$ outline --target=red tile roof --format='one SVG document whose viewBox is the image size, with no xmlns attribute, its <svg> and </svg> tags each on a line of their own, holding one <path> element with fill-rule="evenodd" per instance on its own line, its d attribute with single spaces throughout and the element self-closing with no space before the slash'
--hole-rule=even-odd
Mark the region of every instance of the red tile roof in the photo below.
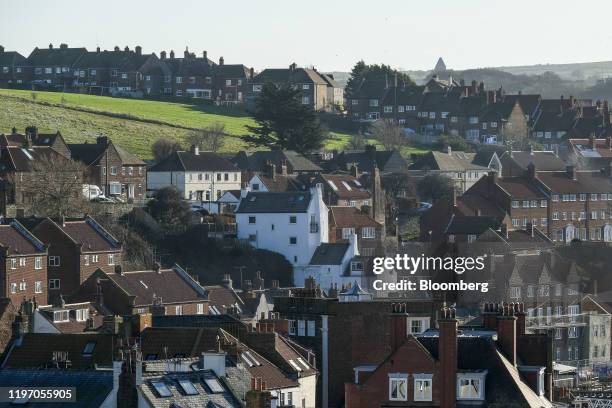
<svg viewBox="0 0 612 408">
<path fill-rule="evenodd" d="M 360 182 L 354 177 L 350 175 L 338 174 L 322 174 L 321 177 L 333 191 L 336 196 L 341 199 L 369 199 L 371 196 L 370 192 L 362 186 Z"/>
<path fill-rule="evenodd" d="M 576 171 L 574 180 L 565 172 L 537 172 L 537 178 L 555 193 L 612 193 L 612 178 L 599 171 Z"/>
<path fill-rule="evenodd" d="M 364 227 L 381 227 L 381 225 L 368 215 L 355 207 L 337 206 L 330 206 L 330 225 L 338 228 L 349 227 L 359 228 Z"/>
<path fill-rule="evenodd" d="M 542 199 L 546 198 L 544 194 L 535 187 L 524 177 L 505 177 L 497 179 L 497 183 L 500 187 L 511 195 L 513 199 Z"/>
<path fill-rule="evenodd" d="M 43 244 L 20 224 L 16 221 L 12 221 L 9 225 L 0 225 L 0 246 L 8 249 L 10 255 L 23 255 L 42 254 L 46 253 L 46 249 Z"/>
</svg>

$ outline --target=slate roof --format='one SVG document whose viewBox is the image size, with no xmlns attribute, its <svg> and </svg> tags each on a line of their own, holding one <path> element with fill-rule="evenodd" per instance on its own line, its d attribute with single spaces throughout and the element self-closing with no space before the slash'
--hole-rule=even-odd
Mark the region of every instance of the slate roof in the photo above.
<svg viewBox="0 0 612 408">
<path fill-rule="evenodd" d="M 396 151 L 384 151 L 376 150 L 373 146 L 361 151 L 342 151 L 333 160 L 334 164 L 341 170 L 348 171 L 353 163 L 356 163 L 360 172 L 365 172 L 372 173 L 376 166 L 382 171 L 402 171 L 408 169 L 408 165 L 404 158 Z"/>
<path fill-rule="evenodd" d="M 281 166 L 286 165 L 289 172 L 320 172 L 322 169 L 304 156 L 294 151 L 286 150 L 274 150 L 270 151 L 261 151 L 251 152 L 241 151 L 230 160 L 243 171 L 263 172 L 269 162 L 275 165 L 278 172 L 280 172 Z"/>
<path fill-rule="evenodd" d="M 12 221 L 8 224 L 0 225 L 0 247 L 7 248 L 9 256 L 15 256 L 37 254 L 46 254 L 46 248 L 43 243 L 28 231 L 17 221 Z"/>
<path fill-rule="evenodd" d="M 153 407 L 173 408 L 180 407 L 226 408 L 240 408 L 242 405 L 225 384 L 223 380 L 219 379 L 211 369 L 194 372 L 154 373 L 143 373 L 143 382 L 139 387 L 144 399 Z M 196 390 L 196 395 L 187 395 L 179 384 L 179 380 L 189 380 Z M 161 382 L 165 384 L 172 396 L 160 396 L 153 385 L 155 381 Z M 214 392 L 206 385 L 206 380 L 216 380 L 222 388 L 222 392 Z"/>
<path fill-rule="evenodd" d="M 231 162 L 212 152 L 201 152 L 197 155 L 189 151 L 180 151 L 173 154 L 164 160 L 151 167 L 148 172 L 166 172 L 173 171 L 186 172 L 184 171 L 195 172 L 224 171 L 239 171 Z"/>
<path fill-rule="evenodd" d="M 535 187 L 524 177 L 501 177 L 497 179 L 497 185 L 510 194 L 513 199 L 543 199 L 547 197 Z"/>
<path fill-rule="evenodd" d="M 203 302 L 207 299 L 203 294 L 203 287 L 201 293 L 192 286 L 198 284 L 194 281 L 189 283 L 181 276 L 179 271 L 174 269 L 161 269 L 159 274 L 155 271 L 138 271 L 118 273 L 106 273 L 109 279 L 131 296 L 135 297 L 134 302 L 134 306 L 147 305 L 153 304 L 154 298 L 160 299 L 165 304 L 194 302 L 199 301 Z"/>
<path fill-rule="evenodd" d="M 26 58 L 17 52 L 15 51 L 2 51 L 0 54 L 0 66 L 4 67 L 5 66 L 11 66 L 20 65 Z"/>
<path fill-rule="evenodd" d="M 99 163 L 107 148 L 114 147 L 122 161 L 122 165 L 143 165 L 145 164 L 141 159 L 125 150 L 119 146 L 115 145 L 111 142 L 107 144 L 103 143 L 92 143 L 72 144 L 68 144 L 71 153 L 72 159 L 82 162 L 86 165 L 95 165 Z"/>
<path fill-rule="evenodd" d="M 424 86 L 399 86 L 397 88 L 393 86 L 387 89 L 381 103 L 383 105 L 393 105 L 397 104 L 398 105 L 419 106 L 423 98 Z"/>
<path fill-rule="evenodd" d="M 14 343 L 7 356 L 2 368 L 39 368 L 53 366 L 53 352 L 66 352 L 68 359 L 71 363 L 71 368 L 76 370 L 85 369 L 92 369 L 96 366 L 112 366 L 115 341 L 114 336 L 109 334 L 89 333 L 67 334 L 26 333 L 21 340 L 21 344 Z M 95 343 L 92 353 L 88 355 L 83 354 L 85 347 L 88 343 Z"/>
<path fill-rule="evenodd" d="M 460 99 L 459 105 L 459 109 L 462 114 L 468 116 L 479 116 L 480 112 L 486 105 L 486 98 L 483 96 L 471 96 L 465 97 Z"/>
<path fill-rule="evenodd" d="M 427 112 L 456 112 L 459 110 L 460 102 L 460 94 L 456 92 L 430 92 L 424 93 L 419 110 Z"/>
<path fill-rule="evenodd" d="M 538 94 L 507 94 L 503 97 L 505 102 L 513 104 L 517 101 L 521 107 L 524 113 L 531 117 L 534 113 L 542 97 Z"/>
<path fill-rule="evenodd" d="M 451 154 L 435 151 L 431 151 L 426 154 L 421 156 L 414 164 L 410 166 L 410 169 L 415 170 L 429 170 L 452 171 L 459 171 L 478 170 L 485 171 L 489 168 L 474 163 L 476 155 L 475 153 L 464 152 L 460 151 L 451 151 Z"/>
<path fill-rule="evenodd" d="M 333 194 L 337 196 L 340 199 L 350 200 L 353 199 L 366 199 L 371 198 L 370 192 L 362 186 L 360 182 L 356 178 L 351 175 L 343 174 L 322 174 L 320 176 L 327 185 L 333 190 Z"/>
<path fill-rule="evenodd" d="M 39 387 L 76 387 L 76 402 L 72 403 L 28 402 L 27 407 L 35 407 L 58 408 L 68 406 L 75 408 L 96 408 L 101 406 L 113 389 L 113 374 L 112 370 L 104 371 L 87 370 L 89 371 L 66 370 L 7 369 L 0 369 L 0 384 L 5 387 L 20 387 L 24 388 Z M 14 403 L 0 403 L 0 407 L 14 407 Z"/>
<path fill-rule="evenodd" d="M 608 143 L 607 139 L 595 139 L 595 149 L 591 149 L 590 139 L 569 139 L 568 143 L 576 148 L 577 153 L 581 156 L 586 159 L 591 159 L 601 157 L 612 158 L 612 148 L 608 147 Z"/>
<path fill-rule="evenodd" d="M 603 174 L 599 171 L 575 171 L 576 181 L 569 177 L 566 172 L 537 172 L 537 178 L 555 193 L 607 193 L 612 192 L 612 178 Z"/>
<path fill-rule="evenodd" d="M 367 80 L 363 81 L 356 91 L 354 95 L 348 96 L 351 98 L 374 99 L 379 99 L 383 97 L 387 91 L 388 85 L 385 81 L 379 81 Z"/>
<path fill-rule="evenodd" d="M 75 62 L 88 51 L 84 47 L 78 48 L 40 48 L 36 47 L 27 58 L 27 64 L 36 67 L 54 67 L 58 66 L 65 67 L 72 67 Z"/>
<path fill-rule="evenodd" d="M 504 152 L 500 157 L 503 167 L 504 161 L 509 159 L 514 161 L 518 166 L 526 171 L 528 166 L 531 162 L 535 165 L 536 171 L 562 171 L 566 169 L 566 165 L 564 161 L 559 158 L 553 151 L 513 151 L 512 153 L 508 152 Z"/>
<path fill-rule="evenodd" d="M 515 106 L 515 104 L 508 102 L 498 102 L 486 106 L 481 113 L 480 118 L 481 121 L 489 122 L 502 121 L 507 121 Z"/>
<path fill-rule="evenodd" d="M 288 175 L 276 174 L 274 178 L 272 178 L 267 175 L 259 174 L 258 176 L 261 181 L 265 186 L 269 192 L 301 191 L 305 189 L 305 185 L 296 176 L 292 175 Z"/>
<path fill-rule="evenodd" d="M 241 200 L 239 205 L 235 212 L 238 213 L 306 213 L 312 197 L 310 192 L 302 191 L 304 192 L 249 192 L 247 196 Z"/>
<path fill-rule="evenodd" d="M 382 226 L 367 214 L 355 207 L 347 206 L 329 206 L 329 212 L 330 217 L 329 220 L 330 226 L 335 226 L 336 228 L 351 227 L 357 228 L 370 227 L 380 228 Z"/>
<path fill-rule="evenodd" d="M 0 172 L 11 172 L 15 171 L 20 172 L 29 172 L 35 170 L 35 163 L 49 161 L 57 161 L 61 163 L 67 163 L 67 158 L 51 147 L 43 146 L 33 146 L 27 149 L 15 146 L 6 146 L 2 148 L 2 153 L 0 156 Z"/>
<path fill-rule="evenodd" d="M 570 131 L 573 127 L 576 116 L 575 112 L 571 111 L 556 112 L 542 111 L 537 116 L 532 127 L 533 131 Z"/>
<path fill-rule="evenodd" d="M 269 68 L 254 76 L 251 82 L 254 83 L 265 83 L 269 82 L 274 83 L 304 83 L 321 84 L 326 85 L 326 82 L 316 70 L 308 68 L 296 68 L 292 70 L 288 68 L 276 69 Z"/>
<path fill-rule="evenodd" d="M 344 257 L 350 245 L 349 243 L 321 243 L 316 249 L 310 261 L 309 265 L 341 265 Z"/>
<path fill-rule="evenodd" d="M 214 66 L 214 72 L 219 75 L 223 76 L 225 78 L 234 78 L 245 79 L 249 77 L 250 73 L 250 69 L 244 65 L 240 64 L 225 64 L 221 65 Z"/>
<path fill-rule="evenodd" d="M 244 302 L 233 289 L 228 288 L 222 285 L 212 285 L 204 287 L 207 292 L 209 309 L 210 314 L 216 314 L 216 310 L 222 314 L 228 313 L 229 309 L 236 306 L 241 310 L 244 306 Z M 216 309 L 211 311 L 212 307 Z"/>
<path fill-rule="evenodd" d="M 109 68 L 121 69 L 129 65 L 130 60 L 138 57 L 135 51 L 132 50 L 128 51 L 121 50 L 117 51 L 109 51 L 106 50 L 102 51 L 90 51 L 83 54 L 74 65 L 77 67 L 87 69 L 111 69 Z"/>
<path fill-rule="evenodd" d="M 191 76 L 195 77 L 200 76 L 213 76 L 213 66 L 214 64 L 211 60 L 202 58 L 191 57 L 187 58 L 167 58 L 161 61 L 168 66 L 174 76 L 190 77 Z"/>
</svg>

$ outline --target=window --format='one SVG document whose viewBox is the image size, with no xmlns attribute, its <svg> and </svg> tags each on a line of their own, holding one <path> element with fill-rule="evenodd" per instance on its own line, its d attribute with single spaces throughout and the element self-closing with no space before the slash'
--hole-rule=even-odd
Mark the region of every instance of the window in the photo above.
<svg viewBox="0 0 612 408">
<path fill-rule="evenodd" d="M 308 321 L 307 322 L 307 336 L 312 337 L 314 337 L 316 334 L 316 329 L 315 322 L 314 320 L 310 320 Z"/>
<path fill-rule="evenodd" d="M 165 383 L 161 381 L 151 381 L 151 384 L 154 388 L 159 396 L 163 398 L 169 397 L 173 396 L 173 394 Z"/>
<path fill-rule="evenodd" d="M 17 259 L 13 258 L 11 260 L 11 269 L 16 269 L 17 267 Z"/>
<path fill-rule="evenodd" d="M 574 326 L 568 328 L 568 338 L 577 338 L 578 336 L 578 328 Z"/>
<path fill-rule="evenodd" d="M 389 401 L 407 401 L 407 388 L 408 378 L 407 374 L 390 374 L 389 383 Z"/>
<path fill-rule="evenodd" d="M 519 208 L 519 201 L 513 200 L 512 203 L 512 208 Z"/>
<path fill-rule="evenodd" d="M 115 263 L 115 254 L 108 254 L 108 265 L 114 265 Z"/>
<path fill-rule="evenodd" d="M 376 99 L 370 99 L 369 102 L 369 106 L 372 107 L 378 107 L 378 100 Z"/>
<path fill-rule="evenodd" d="M 248 220 L 249 224 L 256 224 L 256 217 L 254 216 L 249 216 Z"/>
<path fill-rule="evenodd" d="M 432 401 L 432 374 L 414 374 L 414 401 Z"/>
<path fill-rule="evenodd" d="M 49 256 L 48 261 L 49 266 L 57 267 L 60 266 L 60 256 Z"/>
<path fill-rule="evenodd" d="M 562 333 L 562 329 L 560 328 L 555 328 L 555 339 L 562 339 L 563 337 Z"/>
<path fill-rule="evenodd" d="M 465 374 L 458 374 L 457 391 L 457 399 L 483 399 L 483 386 L 484 378 L 476 377 L 466 377 Z"/>
<path fill-rule="evenodd" d="M 541 285 L 539 289 L 539 291 L 538 295 L 541 296 L 549 296 L 549 286 L 547 285 Z"/>
<path fill-rule="evenodd" d="M 529 285 L 527 289 L 527 296 L 530 297 L 534 297 L 534 287 L 533 285 Z"/>
<path fill-rule="evenodd" d="M 384 112 L 387 113 L 392 113 L 393 111 L 393 106 L 389 105 L 385 105 L 384 108 Z"/>
<path fill-rule="evenodd" d="M 179 379 L 178 382 L 182 390 L 185 394 L 186 395 L 198 395 L 199 393 L 192 382 L 190 380 L 186 379 Z"/>
<path fill-rule="evenodd" d="M 520 287 L 515 286 L 510 288 L 510 297 L 513 298 L 517 299 L 521 297 L 521 287 Z"/>
<path fill-rule="evenodd" d="M 176 83 L 179 84 L 183 83 L 182 82 L 182 77 L 178 77 L 177 75 L 176 79 Z"/>
<path fill-rule="evenodd" d="M 98 263 L 99 261 L 99 255 L 95 254 L 97 255 L 92 255 L 92 262 L 94 263 Z"/>
<path fill-rule="evenodd" d="M 297 237 L 289 237 L 289 244 L 292 245 L 296 245 L 297 243 Z"/>
<path fill-rule="evenodd" d="M 289 335 L 296 335 L 296 321 L 294 320 L 289 320 L 288 323 L 288 331 Z"/>
<path fill-rule="evenodd" d="M 86 321 L 89 317 L 89 309 L 79 309 L 77 310 L 76 311 L 76 320 L 80 322 Z"/>
<path fill-rule="evenodd" d="M 50 290 L 55 289 L 60 289 L 60 279 L 49 279 L 49 288 Z"/>
<path fill-rule="evenodd" d="M 42 282 L 40 281 L 36 281 L 35 284 L 35 293 L 42 293 Z"/>
<path fill-rule="evenodd" d="M 310 97 L 308 96 L 303 96 L 302 99 L 302 104 L 306 105 L 310 104 Z"/>
<path fill-rule="evenodd" d="M 292 224 L 296 224 L 297 222 L 297 217 L 295 216 L 290 216 L 289 219 L 289 223 Z"/>
<path fill-rule="evenodd" d="M 530 206 L 530 202 L 528 200 L 524 200 L 522 203 L 522 207 L 525 208 L 529 208 Z"/>
<path fill-rule="evenodd" d="M 558 202 L 559 200 L 559 195 L 557 194 L 553 194 L 552 197 L 552 201 L 554 202 Z"/>
<path fill-rule="evenodd" d="M 14 294 L 15 293 L 17 292 L 17 284 L 15 283 L 11 283 L 10 286 L 10 292 Z"/>
<path fill-rule="evenodd" d="M 355 229 L 352 227 L 348 227 L 350 228 L 342 228 L 342 239 L 348 239 L 355 233 Z"/>
<path fill-rule="evenodd" d="M 363 228 L 362 229 L 362 238 L 375 238 L 375 231 L 376 233 L 375 227 L 365 227 Z"/>
<path fill-rule="evenodd" d="M 598 197 L 598 194 L 594 193 L 593 192 L 590 196 L 590 200 L 593 201 L 597 201 Z"/>
<path fill-rule="evenodd" d="M 61 310 L 57 311 L 54 311 L 53 316 L 53 322 L 68 322 L 69 320 L 69 311 L 67 310 Z"/>
<path fill-rule="evenodd" d="M 182 315 L 183 313 L 183 306 L 179 305 L 180 306 L 175 306 L 175 315 Z"/>
<path fill-rule="evenodd" d="M 253 92 L 261 92 L 262 88 L 262 85 L 253 85 Z"/>
<path fill-rule="evenodd" d="M 198 303 L 197 306 L 197 312 L 195 313 L 200 314 L 204 314 L 204 304 L 200 303 Z"/>
<path fill-rule="evenodd" d="M 297 324 L 298 332 L 297 336 L 305 336 L 305 329 L 306 321 L 304 320 L 298 320 L 298 326 Z"/>
</svg>

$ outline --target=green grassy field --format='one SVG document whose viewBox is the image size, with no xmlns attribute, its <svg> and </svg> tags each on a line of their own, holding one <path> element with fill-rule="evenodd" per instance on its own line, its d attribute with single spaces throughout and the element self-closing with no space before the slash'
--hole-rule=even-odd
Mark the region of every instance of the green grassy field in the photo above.
<svg viewBox="0 0 612 408">
<path fill-rule="evenodd" d="M 105 97 L 68 93 L 47 92 L 0 89 L 0 132 L 9 132 L 12 127 L 16 127 L 20 132 L 30 125 L 38 126 L 40 132 L 51 132 L 60 131 L 68 143 L 93 142 L 98 134 L 110 137 L 114 142 L 145 159 L 151 158 L 151 146 L 157 139 L 162 137 L 178 141 L 183 144 L 190 130 L 196 128 L 202 128 L 214 123 L 224 123 L 227 134 L 221 151 L 227 152 L 250 148 L 238 137 L 246 133 L 245 126 L 255 124 L 240 108 L 223 108 L 210 105 L 202 105 Z M 331 137 L 325 144 L 326 149 L 343 149 L 351 138 L 347 133 L 332 132 Z M 403 149 L 402 153 L 408 155 L 413 152 L 421 152 L 421 149 L 411 147 Z"/>
</svg>

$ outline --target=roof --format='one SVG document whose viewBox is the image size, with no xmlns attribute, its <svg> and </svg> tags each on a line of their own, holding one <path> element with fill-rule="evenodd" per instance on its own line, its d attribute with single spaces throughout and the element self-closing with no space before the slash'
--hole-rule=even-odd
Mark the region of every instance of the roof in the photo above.
<svg viewBox="0 0 612 408">
<path fill-rule="evenodd" d="M 99 164 L 100 159 L 103 157 L 105 151 L 112 145 L 121 159 L 123 165 L 143 165 L 145 164 L 141 159 L 109 141 L 108 144 L 101 142 L 98 143 L 67 144 L 73 159 L 82 162 L 87 165 L 92 165 Z"/>
<path fill-rule="evenodd" d="M 372 173 L 375 167 L 379 168 L 382 171 L 400 172 L 408 169 L 408 164 L 397 151 L 385 151 L 377 150 L 375 146 L 368 146 L 364 151 L 342 151 L 333 160 L 341 170 L 348 171 L 355 162 L 360 172 L 365 172 Z"/>
<path fill-rule="evenodd" d="M 0 156 L 0 172 L 30 172 L 35 170 L 35 163 L 47 161 L 57 161 L 61 163 L 67 163 L 67 158 L 54 149 L 48 146 L 32 146 L 27 148 L 10 145 L 2 147 L 2 153 Z"/>
<path fill-rule="evenodd" d="M 223 381 L 211 370 L 203 370 L 195 372 L 151 373 L 143 373 L 143 383 L 138 387 L 142 393 L 143 398 L 153 407 L 191 407 L 214 408 L 238 408 L 242 406 L 236 397 Z M 159 383 L 164 384 L 170 396 L 160 396 L 154 385 Z M 192 391 L 193 395 L 186 393 L 178 381 L 188 381 L 194 387 Z M 220 386 L 219 390 L 212 391 L 209 385 L 212 380 Z"/>
<path fill-rule="evenodd" d="M 574 147 L 575 147 L 575 152 L 580 156 L 585 159 L 590 159 L 597 158 L 601 157 L 612 158 L 612 148 L 608 143 L 608 139 L 594 139 L 595 146 L 595 150 L 591 148 L 591 139 L 569 139 L 568 143 Z"/>
<path fill-rule="evenodd" d="M 318 246 L 314 252 L 309 264 L 312 265 L 341 265 L 344 257 L 346 253 L 350 246 L 350 243 L 323 243 Z"/>
<path fill-rule="evenodd" d="M 13 66 L 22 63 L 26 58 L 16 51 L 6 51 L 2 50 L 4 51 L 0 51 L 0 66 Z"/>
<path fill-rule="evenodd" d="M 171 71 L 174 76 L 190 77 L 191 76 L 195 77 L 200 76 L 212 76 L 214 63 L 209 58 L 196 57 L 190 53 L 190 56 L 186 58 L 166 58 L 161 60 Z"/>
<path fill-rule="evenodd" d="M 113 335 L 96 333 L 60 334 L 38 333 L 25 333 L 22 338 L 20 344 L 14 342 L 8 353 L 2 368 L 41 368 L 54 366 L 54 352 L 66 353 L 67 357 L 71 364 L 71 368 L 76 370 L 83 369 L 92 369 L 96 366 L 112 366 L 115 341 Z M 94 344 L 92 353 L 84 353 L 87 344 Z"/>
<path fill-rule="evenodd" d="M 57 66 L 66 67 L 72 67 L 75 62 L 88 51 L 84 47 L 78 48 L 70 48 L 61 46 L 58 48 L 40 48 L 36 47 L 27 58 L 27 63 L 32 66 L 37 67 L 53 67 Z"/>
<path fill-rule="evenodd" d="M 537 116 L 531 128 L 535 131 L 570 131 L 573 126 L 576 117 L 576 113 L 572 111 L 555 112 L 545 111 L 541 111 Z"/>
<path fill-rule="evenodd" d="M 558 193 L 607 193 L 612 192 L 612 178 L 599 171 L 575 171 L 575 179 L 573 179 L 564 171 L 562 172 L 537 172 L 537 178 L 553 192 Z"/>
<path fill-rule="evenodd" d="M 212 152 L 200 152 L 196 154 L 190 151 L 180 151 L 173 154 L 164 160 L 156 164 L 149 169 L 149 172 L 185 171 L 194 172 L 225 171 L 239 171 L 231 162 Z"/>
<path fill-rule="evenodd" d="M 24 228 L 20 223 L 14 220 L 8 224 L 0 225 L 0 246 L 8 249 L 9 256 L 14 256 L 38 254 L 46 254 L 46 248 L 41 241 Z"/>
<path fill-rule="evenodd" d="M 79 68 L 88 68 L 108 69 L 112 68 L 121 69 L 132 67 L 134 65 L 142 65 L 147 56 L 139 55 L 133 50 L 126 51 L 119 49 L 121 50 L 106 51 L 90 51 L 83 54 L 74 65 Z"/>
<path fill-rule="evenodd" d="M 538 94 L 506 94 L 504 97 L 504 101 L 513 104 L 518 102 L 522 109 L 524 113 L 531 117 L 535 111 L 542 97 Z"/>
<path fill-rule="evenodd" d="M 474 163 L 476 153 L 471 153 L 459 151 L 451 151 L 450 154 L 445 152 L 432 151 L 422 156 L 409 168 L 416 170 L 427 170 L 456 171 L 479 170 L 485 171 L 489 168 Z"/>
<path fill-rule="evenodd" d="M 65 304 L 62 306 L 39 306 L 38 311 L 42 317 L 43 317 L 61 333 L 81 333 L 89 330 L 87 321 L 78 321 L 76 318 L 76 311 L 86 309 L 91 320 L 92 325 L 91 330 L 95 331 L 103 326 L 104 315 L 108 312 L 104 310 L 99 310 L 92 302 L 83 302 L 85 303 Z M 65 322 L 54 322 L 54 311 L 67 310 L 69 311 L 69 321 Z"/>
<path fill-rule="evenodd" d="M 41 231 L 44 231 L 44 224 L 49 224 L 65 233 L 67 237 L 75 243 L 82 245 L 82 252 L 121 251 L 121 243 L 108 232 L 97 222 L 92 218 L 88 216 L 86 218 L 77 220 L 66 220 L 55 223 L 51 219 L 47 219 L 35 227 L 32 231 L 35 235 L 41 234 Z"/>
<path fill-rule="evenodd" d="M 265 83 L 269 82 L 274 83 L 298 83 L 327 84 L 326 82 L 316 70 L 308 68 L 298 68 L 292 69 L 288 68 L 276 69 L 269 68 L 254 76 L 251 83 Z"/>
<path fill-rule="evenodd" d="M 225 78 L 248 78 L 250 74 L 250 69 L 244 65 L 240 64 L 224 64 L 222 65 L 216 65 L 214 68 L 214 72 L 219 75 Z"/>
<path fill-rule="evenodd" d="M 312 194 L 306 191 L 300 192 L 249 192 L 246 197 L 241 200 L 235 213 L 305 213 L 310 205 Z"/>
<path fill-rule="evenodd" d="M 553 151 L 513 151 L 511 152 L 504 152 L 500 157 L 503 167 L 505 159 L 506 160 L 512 159 L 518 166 L 524 170 L 527 170 L 528 164 L 533 163 L 537 171 L 557 171 L 566 170 L 566 163 L 558 157 Z"/>
<path fill-rule="evenodd" d="M 497 185 L 507 192 L 514 199 L 544 199 L 545 195 L 530 183 L 528 179 L 524 177 L 497 177 Z M 484 180 L 485 183 L 487 180 Z"/>
<path fill-rule="evenodd" d="M 446 234 L 461 235 L 480 235 L 490 228 L 495 230 L 499 229 L 503 220 L 499 217 L 485 216 L 453 216 L 449 224 L 446 229 Z"/>
<path fill-rule="evenodd" d="M 392 86 L 387 89 L 382 100 L 382 105 L 404 105 L 419 106 L 423 98 L 424 88 L 423 86 L 397 86 L 399 87 Z"/>
<path fill-rule="evenodd" d="M 135 297 L 133 306 L 146 305 L 151 305 L 155 301 L 159 301 L 165 304 L 195 302 L 198 301 L 202 302 L 206 300 L 204 293 L 204 289 L 197 284 L 192 278 L 186 277 L 184 272 L 180 272 L 178 268 L 172 269 L 160 269 L 159 273 L 153 270 L 116 273 L 105 273 L 113 282 L 131 296 Z"/>
<path fill-rule="evenodd" d="M 238 294 L 233 289 L 220 285 L 212 285 L 204 287 L 207 292 L 209 309 L 209 314 L 226 314 L 231 307 L 238 307 L 240 312 L 244 303 Z"/>
<path fill-rule="evenodd" d="M 269 192 L 299 191 L 304 189 L 306 187 L 302 182 L 297 176 L 293 175 L 289 175 L 277 174 L 272 178 L 262 173 L 257 175 L 261 181 L 265 186 Z"/>
<path fill-rule="evenodd" d="M 356 228 L 369 227 L 373 227 L 377 228 L 382 226 L 367 214 L 355 207 L 347 206 L 329 206 L 330 214 L 330 221 L 329 219 L 330 226 L 334 226 L 337 228 L 351 227 Z"/>
<path fill-rule="evenodd" d="M 283 166 L 287 166 L 288 171 L 292 173 L 307 172 L 320 172 L 322 169 L 304 156 L 294 151 L 286 150 L 273 150 L 271 151 L 262 151 L 250 152 L 242 151 L 237 154 L 231 159 L 241 170 L 259 172 L 263 172 L 267 167 L 268 163 L 274 164 L 279 171 Z"/>
<path fill-rule="evenodd" d="M 369 199 L 371 196 L 370 192 L 366 189 L 363 186 L 357 179 L 351 175 L 343 174 L 320 174 L 322 179 L 332 191 L 334 195 L 341 199 L 351 200 L 352 199 Z"/>
<path fill-rule="evenodd" d="M 10 369 L 0 369 L 0 383 L 5 387 L 20 387 L 24 388 L 41 387 L 76 387 L 76 401 L 68 404 L 44 402 L 28 402 L 27 407 L 37 407 L 58 408 L 68 406 L 75 408 L 96 408 L 101 406 L 113 389 L 113 371 L 75 370 L 66 370 Z M 0 403 L 0 407 L 16 406 L 14 403 Z"/>
</svg>

